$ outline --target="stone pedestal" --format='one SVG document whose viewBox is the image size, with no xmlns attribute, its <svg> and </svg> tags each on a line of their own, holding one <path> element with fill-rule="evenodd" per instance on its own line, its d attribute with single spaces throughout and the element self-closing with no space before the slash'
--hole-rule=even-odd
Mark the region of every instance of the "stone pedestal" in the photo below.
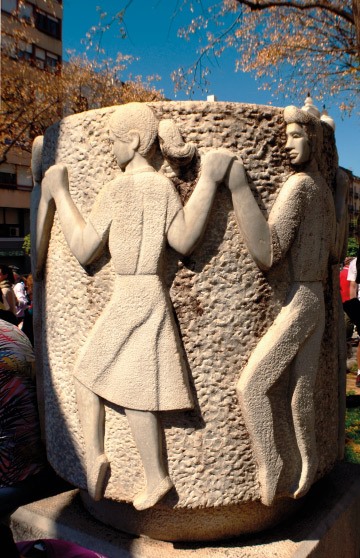
<svg viewBox="0 0 360 558">
<path fill-rule="evenodd" d="M 360 550 L 360 466 L 343 463 L 337 466 L 328 476 L 314 485 L 307 497 L 304 498 L 303 505 L 294 516 L 277 527 L 257 536 L 239 537 L 216 543 L 188 543 L 155 541 L 144 537 L 135 537 L 120 532 L 99 523 L 83 509 L 78 491 L 72 491 L 18 509 L 12 516 L 12 527 L 16 541 L 40 538 L 59 538 L 75 542 L 95 551 L 101 552 L 109 558 L 183 558 L 190 556 L 194 558 L 307 558 L 358 558 Z"/>
</svg>

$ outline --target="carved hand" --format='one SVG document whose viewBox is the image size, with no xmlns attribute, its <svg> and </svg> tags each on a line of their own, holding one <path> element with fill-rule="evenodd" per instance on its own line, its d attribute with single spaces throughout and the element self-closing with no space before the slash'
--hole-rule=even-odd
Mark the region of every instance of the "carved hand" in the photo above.
<svg viewBox="0 0 360 558">
<path fill-rule="evenodd" d="M 202 160 L 202 176 L 209 179 L 217 184 L 224 182 L 229 169 L 233 161 L 237 157 L 233 153 L 225 149 L 220 149 L 218 150 L 213 150 L 205 154 Z"/>
<path fill-rule="evenodd" d="M 56 199 L 57 195 L 61 193 L 69 190 L 69 184 L 67 167 L 62 164 L 58 164 L 50 167 L 46 172 L 44 177 L 42 181 L 42 193 L 43 197 L 53 198 Z"/>
<path fill-rule="evenodd" d="M 237 190 L 241 189 L 242 185 L 248 184 L 245 169 L 241 158 L 237 158 L 233 163 L 230 170 L 228 184 L 229 188 L 232 193 Z"/>
</svg>

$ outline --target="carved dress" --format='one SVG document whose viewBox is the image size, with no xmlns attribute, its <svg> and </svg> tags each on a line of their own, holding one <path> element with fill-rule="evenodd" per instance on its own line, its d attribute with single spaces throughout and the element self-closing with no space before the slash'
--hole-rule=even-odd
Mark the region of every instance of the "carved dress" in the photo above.
<svg viewBox="0 0 360 558">
<path fill-rule="evenodd" d="M 116 276 L 112 297 L 94 326 L 76 361 L 74 374 L 80 382 L 102 398 L 127 408 L 152 411 L 184 409 L 193 407 L 187 371 L 181 350 L 178 332 L 174 321 L 170 298 L 161 276 L 162 257 L 166 245 L 167 233 L 171 223 L 182 206 L 180 199 L 171 182 L 148 166 L 133 172 L 126 172 L 104 187 L 98 196 L 90 215 L 89 220 L 103 242 L 108 243 Z"/>
</svg>

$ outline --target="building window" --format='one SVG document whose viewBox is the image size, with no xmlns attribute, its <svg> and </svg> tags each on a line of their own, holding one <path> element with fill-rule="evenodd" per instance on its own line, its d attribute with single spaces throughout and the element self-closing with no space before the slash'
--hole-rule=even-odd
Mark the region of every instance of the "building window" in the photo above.
<svg viewBox="0 0 360 558">
<path fill-rule="evenodd" d="M 13 37 L 8 36 L 4 34 L 1 38 L 1 52 L 14 59 L 17 59 L 17 49 Z"/>
<path fill-rule="evenodd" d="M 22 237 L 24 233 L 24 214 L 26 210 L 13 208 L 0 208 L 0 236 L 7 238 Z"/>
<path fill-rule="evenodd" d="M 16 12 L 17 8 L 17 0 L 2 0 L 1 5 L 1 9 L 6 12 L 11 13 Z"/>
<path fill-rule="evenodd" d="M 34 9 L 32 5 L 30 4 L 24 3 L 26 4 L 19 4 L 19 18 L 20 18 L 29 22 L 32 20 L 34 13 Z"/>
<path fill-rule="evenodd" d="M 39 47 L 20 41 L 17 51 L 17 55 L 16 58 L 29 61 L 35 64 L 38 68 L 42 69 L 46 69 L 50 71 L 56 71 L 61 63 L 61 57 L 53 53 L 47 51 Z M 11 56 L 10 51 L 7 55 Z"/>
<path fill-rule="evenodd" d="M 35 25 L 38 30 L 59 39 L 61 38 L 61 24 L 60 20 L 41 11 L 37 10 L 36 12 Z"/>
<path fill-rule="evenodd" d="M 5 223 L 11 225 L 19 225 L 20 223 L 20 216 L 19 214 L 21 210 L 14 208 L 5 208 Z"/>
<path fill-rule="evenodd" d="M 44 49 L 37 47 L 35 49 L 35 59 L 36 65 L 38 68 L 45 69 L 45 67 L 46 53 Z"/>
<path fill-rule="evenodd" d="M 19 187 L 22 187 L 27 189 L 31 189 L 33 184 L 31 170 L 29 167 L 18 165 L 17 168 L 17 183 Z"/>
<path fill-rule="evenodd" d="M 31 60 L 33 56 L 33 46 L 30 44 L 20 41 L 18 49 L 18 58 L 26 60 Z"/>
<path fill-rule="evenodd" d="M 0 185 L 3 186 L 11 186 L 15 187 L 17 182 L 17 178 L 15 173 L 1 172 L 0 173 Z"/>
<path fill-rule="evenodd" d="M 46 68 L 50 70 L 55 71 L 57 68 L 60 62 L 60 60 L 58 56 L 48 52 L 46 54 Z"/>
</svg>

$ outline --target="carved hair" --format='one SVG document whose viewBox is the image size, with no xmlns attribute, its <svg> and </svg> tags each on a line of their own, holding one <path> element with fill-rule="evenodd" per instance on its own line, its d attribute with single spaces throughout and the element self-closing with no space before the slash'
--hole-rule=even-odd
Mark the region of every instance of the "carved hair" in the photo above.
<svg viewBox="0 0 360 558">
<path fill-rule="evenodd" d="M 159 137 L 161 150 L 165 158 L 171 162 L 175 162 L 181 166 L 190 163 L 195 153 L 195 147 L 193 144 L 184 142 L 179 130 L 173 120 L 169 119 L 164 119 L 159 122 Z"/>
<path fill-rule="evenodd" d="M 135 102 L 119 106 L 109 120 L 109 124 L 111 130 L 116 137 L 125 141 L 130 141 L 129 133 L 134 132 L 138 132 L 140 139 L 140 143 L 138 151 L 143 157 L 148 154 L 156 139 L 159 135 L 160 148 L 165 158 L 180 165 L 187 164 L 190 162 L 195 152 L 195 147 L 191 144 L 184 143 L 176 125 L 171 119 L 166 119 L 158 121 L 150 107 L 143 103 Z"/>
<path fill-rule="evenodd" d="M 284 119 L 286 124 L 296 123 L 303 127 L 307 135 L 309 141 L 312 158 L 313 156 L 318 163 L 321 163 L 323 142 L 323 132 L 320 120 L 310 113 L 302 110 L 294 106 L 289 106 L 284 109 Z"/>
<path fill-rule="evenodd" d="M 150 108 L 145 103 L 134 102 L 119 106 L 110 119 L 109 125 L 111 130 L 115 136 L 124 141 L 130 141 L 129 133 L 133 132 L 137 132 L 140 137 L 139 153 L 144 156 L 149 152 L 157 136 L 158 126 L 158 121 Z"/>
</svg>

